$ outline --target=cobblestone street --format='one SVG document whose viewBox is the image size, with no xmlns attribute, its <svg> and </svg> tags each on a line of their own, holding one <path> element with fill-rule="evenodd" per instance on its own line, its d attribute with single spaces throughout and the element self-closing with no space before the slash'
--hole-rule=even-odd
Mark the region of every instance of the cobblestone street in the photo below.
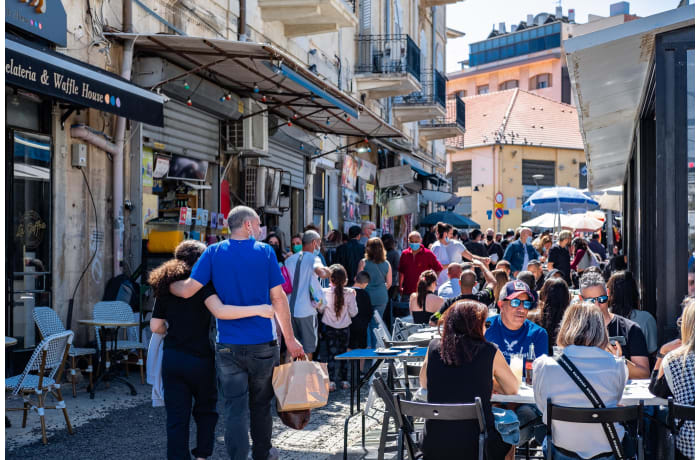
<svg viewBox="0 0 700 460">
<path fill-rule="evenodd" d="M 21 429 L 21 412 L 10 412 L 10 418 L 14 426 L 6 431 L 6 459 L 65 459 L 87 458 L 96 459 L 165 459 L 166 445 L 165 408 L 152 408 L 150 401 L 150 386 L 136 384 L 139 394 L 135 397 L 127 396 L 123 386 L 116 385 L 98 392 L 95 400 L 98 407 L 88 409 L 92 418 L 82 413 L 86 409 L 71 411 L 71 405 L 90 405 L 88 394 L 82 390 L 75 401 L 69 394 L 66 399 L 75 431 L 74 435 L 69 435 L 61 416 L 53 411 L 47 411 L 49 444 L 45 447 L 41 442 L 41 434 L 36 413 L 28 414 L 28 428 Z M 343 426 L 345 418 L 349 412 L 349 390 L 331 393 L 327 406 L 313 411 L 311 421 L 304 430 L 298 431 L 284 426 L 276 415 L 274 419 L 273 444 L 278 450 L 280 459 L 292 459 L 316 460 L 341 457 L 343 446 Z M 216 428 L 217 439 L 212 459 L 228 459 L 223 441 L 224 421 L 220 418 Z M 359 418 L 354 418 L 350 425 L 349 445 L 359 442 L 361 426 Z M 377 421 L 369 415 L 366 420 L 366 432 L 377 426 Z M 191 449 L 195 443 L 195 426 L 192 422 L 191 432 Z M 223 402 L 219 401 L 218 412 L 223 413 Z M 137 402 L 133 407 L 123 407 Z M 363 391 L 363 402 L 366 395 Z"/>
</svg>

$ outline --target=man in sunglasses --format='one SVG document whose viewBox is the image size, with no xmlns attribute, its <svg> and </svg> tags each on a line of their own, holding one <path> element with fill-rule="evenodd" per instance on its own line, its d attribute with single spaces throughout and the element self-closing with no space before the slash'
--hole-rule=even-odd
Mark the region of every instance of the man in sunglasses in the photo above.
<svg viewBox="0 0 700 460">
<path fill-rule="evenodd" d="M 608 293 L 603 276 L 595 272 L 585 272 L 580 279 L 580 285 L 581 301 L 594 303 L 599 307 L 603 315 L 611 341 L 606 349 L 616 356 L 623 356 L 628 360 L 627 364 L 630 379 L 645 379 L 650 377 L 648 352 L 645 337 L 640 327 L 632 321 L 609 311 L 609 302 Z M 620 336 L 624 339 L 614 339 Z"/>
<path fill-rule="evenodd" d="M 521 280 L 509 281 L 500 292 L 498 304 L 501 314 L 492 318 L 492 323 L 485 333 L 486 340 L 496 344 L 510 364 L 511 355 L 518 354 L 527 355 L 531 344 L 534 344 L 535 356 L 546 355 L 548 350 L 548 335 L 545 329 L 526 318 L 529 310 L 536 308 L 535 298 L 527 284 Z M 536 437 L 540 444 L 544 438 L 546 431 L 541 421 L 541 415 L 534 404 L 517 405 L 511 404 L 506 407 L 515 411 L 518 418 L 520 429 L 520 441 L 519 445 L 523 445 Z M 526 375 L 524 367 L 522 375 Z M 493 390 L 499 391 L 498 387 Z"/>
</svg>

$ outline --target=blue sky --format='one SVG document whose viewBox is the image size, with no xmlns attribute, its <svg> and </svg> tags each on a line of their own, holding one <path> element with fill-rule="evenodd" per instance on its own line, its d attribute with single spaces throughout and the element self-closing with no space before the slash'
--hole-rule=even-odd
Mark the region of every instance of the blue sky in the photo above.
<svg viewBox="0 0 700 460">
<path fill-rule="evenodd" d="M 535 15 L 542 12 L 554 13 L 557 2 L 553 0 L 466 0 L 459 3 L 447 6 L 447 26 L 465 32 L 466 36 L 462 38 L 449 40 L 447 47 L 446 68 L 448 72 L 461 69 L 457 62 L 468 58 L 468 44 L 485 39 L 492 30 L 494 23 L 497 29 L 499 22 L 505 22 L 508 32 L 511 24 L 517 24 L 522 20 L 526 20 L 527 14 Z M 609 5 L 616 2 L 609 0 L 586 0 L 570 1 L 562 0 L 561 4 L 565 16 L 570 8 L 575 9 L 576 23 L 583 23 L 588 22 L 588 14 L 594 14 L 609 17 Z M 630 13 L 642 16 L 647 16 L 672 9 L 678 6 L 679 0 L 629 0 L 630 6 Z"/>
</svg>

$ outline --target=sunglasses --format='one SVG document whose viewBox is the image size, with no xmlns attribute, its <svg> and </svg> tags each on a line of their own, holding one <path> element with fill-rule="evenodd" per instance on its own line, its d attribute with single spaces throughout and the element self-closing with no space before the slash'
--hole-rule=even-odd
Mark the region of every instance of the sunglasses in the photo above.
<svg viewBox="0 0 700 460">
<path fill-rule="evenodd" d="M 604 304 L 608 302 L 609 297 L 606 295 L 601 296 L 588 298 L 581 297 L 581 299 L 585 302 L 595 302 L 600 304 Z"/>
<path fill-rule="evenodd" d="M 529 310 L 534 307 L 534 302 L 533 302 L 529 300 L 512 299 L 511 301 L 510 299 L 510 306 L 514 308 L 517 308 L 521 306 L 527 310 Z"/>
</svg>

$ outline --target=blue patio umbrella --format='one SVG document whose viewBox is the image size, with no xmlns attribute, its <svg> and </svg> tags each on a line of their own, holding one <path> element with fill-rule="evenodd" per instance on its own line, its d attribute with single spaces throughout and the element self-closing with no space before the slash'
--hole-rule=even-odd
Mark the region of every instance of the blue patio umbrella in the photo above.
<svg viewBox="0 0 700 460">
<path fill-rule="evenodd" d="M 522 205 L 523 210 L 530 212 L 538 212 L 545 213 L 549 212 L 559 214 L 563 212 L 583 212 L 600 207 L 599 203 L 576 188 L 570 187 L 551 187 L 537 190 Z M 558 226 L 561 228 L 561 221 Z"/>
<path fill-rule="evenodd" d="M 421 226 L 430 226 L 435 225 L 439 222 L 447 223 L 457 228 L 480 228 L 479 224 L 468 218 L 450 211 L 442 211 L 440 212 L 435 212 L 428 215 L 423 218 L 420 223 Z"/>
</svg>

